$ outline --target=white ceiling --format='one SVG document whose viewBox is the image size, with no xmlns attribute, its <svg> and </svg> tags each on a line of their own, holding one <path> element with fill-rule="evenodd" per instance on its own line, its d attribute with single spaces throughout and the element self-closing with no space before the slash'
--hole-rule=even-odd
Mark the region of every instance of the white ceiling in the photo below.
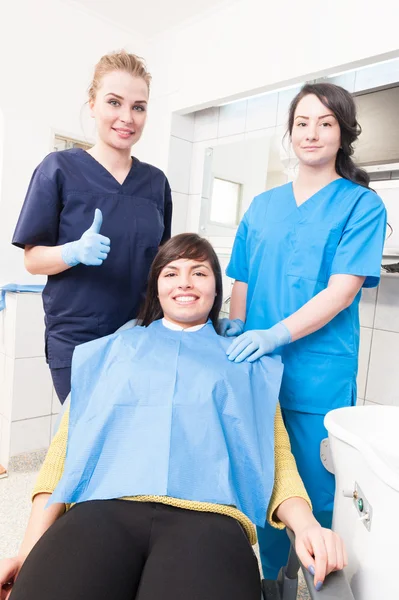
<svg viewBox="0 0 399 600">
<path fill-rule="evenodd" d="M 135 32 L 144 38 L 148 38 L 170 29 L 182 26 L 204 16 L 213 10 L 231 4 L 237 0 L 145 0 L 141 2 L 133 0 L 63 0 L 87 10 L 125 29 Z"/>
</svg>

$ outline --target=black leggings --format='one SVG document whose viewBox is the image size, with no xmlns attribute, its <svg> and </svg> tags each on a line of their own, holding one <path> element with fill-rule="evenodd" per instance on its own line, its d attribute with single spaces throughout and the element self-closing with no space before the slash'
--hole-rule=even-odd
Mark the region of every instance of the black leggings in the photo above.
<svg viewBox="0 0 399 600">
<path fill-rule="evenodd" d="M 242 600 L 259 600 L 261 596 L 260 578 L 257 560 L 246 536 L 238 521 L 223 515 L 185 510 L 160 504 L 118 500 L 86 502 L 76 505 L 58 520 L 42 537 L 28 556 L 15 583 L 10 600 Z"/>
</svg>

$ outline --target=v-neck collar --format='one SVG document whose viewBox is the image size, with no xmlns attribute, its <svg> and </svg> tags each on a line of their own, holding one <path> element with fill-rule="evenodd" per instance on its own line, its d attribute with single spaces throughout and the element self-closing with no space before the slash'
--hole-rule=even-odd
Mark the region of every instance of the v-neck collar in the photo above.
<svg viewBox="0 0 399 600">
<path fill-rule="evenodd" d="M 120 189 L 124 187 L 127 182 L 130 178 L 132 174 L 139 162 L 139 160 L 132 156 L 132 165 L 123 182 L 121 183 L 113 176 L 111 172 L 107 169 L 96 159 L 84 149 L 80 148 L 79 156 L 84 160 L 96 165 L 108 179 L 112 180 L 118 187 Z"/>
<path fill-rule="evenodd" d="M 291 182 L 290 185 L 291 196 L 294 204 L 294 209 L 295 207 L 297 211 L 301 211 L 305 206 L 310 204 L 323 192 L 324 192 L 331 187 L 334 187 L 338 184 L 336 183 L 344 180 L 344 178 L 340 177 L 335 179 L 327 184 L 321 188 L 299 205 L 296 200 L 293 186 L 294 182 Z"/>
</svg>

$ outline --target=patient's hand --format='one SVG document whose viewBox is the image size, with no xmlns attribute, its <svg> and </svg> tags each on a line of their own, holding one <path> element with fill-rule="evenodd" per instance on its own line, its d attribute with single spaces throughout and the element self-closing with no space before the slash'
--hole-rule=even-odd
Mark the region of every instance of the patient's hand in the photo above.
<svg viewBox="0 0 399 600">
<path fill-rule="evenodd" d="M 348 564 L 346 551 L 342 540 L 336 533 L 329 529 L 322 528 L 317 522 L 308 526 L 296 533 L 296 550 L 298 557 L 302 563 L 314 577 L 314 582 L 315 588 L 319 591 L 326 576 L 333 571 L 341 570 Z"/>
<path fill-rule="evenodd" d="M 24 561 L 22 558 L 18 557 L 8 559 L 4 559 L 0 561 L 0 600 L 8 600 L 11 593 L 13 583 L 18 575 Z"/>
</svg>

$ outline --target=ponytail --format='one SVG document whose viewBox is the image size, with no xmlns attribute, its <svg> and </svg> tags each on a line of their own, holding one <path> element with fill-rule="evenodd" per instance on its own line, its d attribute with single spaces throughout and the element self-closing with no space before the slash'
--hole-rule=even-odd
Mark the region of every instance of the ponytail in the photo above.
<svg viewBox="0 0 399 600">
<path fill-rule="evenodd" d="M 342 148 L 340 148 L 337 155 L 336 160 L 335 168 L 338 175 L 355 183 L 364 187 L 369 188 L 370 177 L 368 173 L 364 170 L 356 166 L 350 154 Z M 351 147 L 352 152 L 353 154 L 353 150 Z"/>
</svg>

